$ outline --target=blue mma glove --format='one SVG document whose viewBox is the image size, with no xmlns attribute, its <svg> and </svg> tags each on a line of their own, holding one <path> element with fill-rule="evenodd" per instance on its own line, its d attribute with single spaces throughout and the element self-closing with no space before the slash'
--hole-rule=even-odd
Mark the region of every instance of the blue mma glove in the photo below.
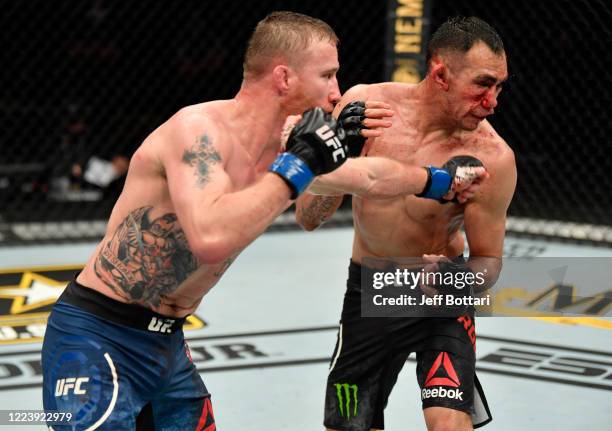
<svg viewBox="0 0 612 431">
<path fill-rule="evenodd" d="M 291 199 L 296 199 L 308 186 L 316 176 L 331 172 L 341 166 L 346 160 L 348 156 L 348 148 L 344 142 L 345 136 L 344 130 L 338 126 L 336 121 L 331 115 L 326 113 L 320 108 L 315 108 L 305 112 L 302 118 L 293 129 L 287 141 L 285 152 L 279 155 L 268 170 L 277 174 L 285 181 L 292 191 Z"/>
<path fill-rule="evenodd" d="M 455 203 L 459 203 L 456 196 L 451 200 L 442 198 L 451 190 L 454 179 L 462 177 L 464 168 L 479 167 L 484 167 L 483 163 L 478 159 L 472 156 L 464 155 L 460 155 L 452 158 L 445 163 L 442 168 L 438 168 L 431 166 L 425 167 L 428 171 L 428 179 L 424 191 L 415 196 L 428 198 L 436 200 L 443 204 L 451 202 Z"/>
</svg>

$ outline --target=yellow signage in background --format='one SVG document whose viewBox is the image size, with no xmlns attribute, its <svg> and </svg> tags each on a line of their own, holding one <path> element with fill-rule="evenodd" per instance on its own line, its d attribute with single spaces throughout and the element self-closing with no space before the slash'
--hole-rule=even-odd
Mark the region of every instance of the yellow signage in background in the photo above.
<svg viewBox="0 0 612 431">
<path fill-rule="evenodd" d="M 53 266 L 51 267 L 41 267 L 0 270 L 0 345 L 22 343 L 41 342 L 46 329 L 47 319 L 53 305 L 59 297 L 66 286 L 82 268 L 82 266 Z M 188 330 L 199 329 L 205 327 L 205 322 L 193 314 L 188 317 L 183 329 Z"/>
<path fill-rule="evenodd" d="M 418 61 L 411 59 L 399 59 L 395 61 L 396 67 L 393 72 L 392 81 L 398 82 L 411 83 L 418 83 L 421 79 L 421 77 L 418 66 Z"/>
<path fill-rule="evenodd" d="M 426 69 L 425 59 L 426 55 L 426 39 L 428 35 L 430 2 L 426 0 L 389 0 L 389 6 L 390 12 L 388 22 L 388 30 L 387 57 L 386 61 L 387 67 L 387 79 L 398 82 L 417 83 L 422 79 Z"/>
<path fill-rule="evenodd" d="M 487 309 L 483 307 L 478 309 L 492 315 L 502 316 L 525 317 L 555 323 L 573 325 L 579 325 L 612 330 L 612 320 L 609 316 L 609 311 L 612 306 L 611 291 L 603 291 L 589 297 L 582 298 L 577 295 L 575 286 L 563 284 L 555 284 L 536 292 L 530 292 L 524 287 L 505 287 L 498 290 L 494 296 L 493 305 Z M 571 315 L 563 315 L 567 312 Z"/>
</svg>

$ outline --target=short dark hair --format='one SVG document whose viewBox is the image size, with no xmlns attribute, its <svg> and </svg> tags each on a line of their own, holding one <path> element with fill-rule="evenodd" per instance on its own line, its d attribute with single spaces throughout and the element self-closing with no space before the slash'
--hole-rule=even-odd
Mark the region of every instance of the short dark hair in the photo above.
<svg viewBox="0 0 612 431">
<path fill-rule="evenodd" d="M 481 41 L 485 43 L 494 53 L 499 54 L 504 53 L 504 46 L 501 38 L 494 28 L 483 20 L 476 17 L 463 17 L 459 16 L 450 18 L 437 29 L 429 42 L 427 52 L 427 64 L 429 65 L 432 57 L 441 50 L 445 50 L 465 53 L 470 50 L 475 43 Z"/>
<path fill-rule="evenodd" d="M 276 55 L 299 57 L 313 40 L 324 40 L 338 46 L 338 38 L 333 29 L 322 20 L 298 13 L 287 11 L 278 11 L 270 14 L 258 23 L 248 43 L 243 66 L 245 76 L 250 75 L 256 76 L 262 73 L 269 61 Z"/>
</svg>

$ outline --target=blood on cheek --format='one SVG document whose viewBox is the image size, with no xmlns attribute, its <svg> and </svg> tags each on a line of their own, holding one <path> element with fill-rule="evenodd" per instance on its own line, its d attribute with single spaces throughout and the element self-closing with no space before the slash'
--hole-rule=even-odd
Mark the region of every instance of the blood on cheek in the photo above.
<svg viewBox="0 0 612 431">
<path fill-rule="evenodd" d="M 484 104 L 483 103 L 486 99 L 486 93 L 480 93 L 480 94 L 470 97 L 471 101 L 470 105 L 470 109 L 474 109 Z"/>
<path fill-rule="evenodd" d="M 476 104 L 478 104 L 482 103 L 482 101 L 486 99 L 487 93 L 488 92 L 480 92 L 474 96 L 473 99 Z"/>
<path fill-rule="evenodd" d="M 473 90 L 469 91 L 469 90 L 462 93 L 461 97 L 467 102 L 469 100 L 471 106 L 474 107 L 478 106 L 486 99 L 487 91 L 483 91 L 482 89 L 478 89 L 476 92 L 474 88 Z"/>
</svg>

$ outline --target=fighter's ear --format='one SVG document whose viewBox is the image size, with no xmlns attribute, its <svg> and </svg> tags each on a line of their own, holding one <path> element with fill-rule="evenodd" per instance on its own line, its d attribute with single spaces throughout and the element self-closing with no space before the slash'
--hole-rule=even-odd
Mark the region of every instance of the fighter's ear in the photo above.
<svg viewBox="0 0 612 431">
<path fill-rule="evenodd" d="M 440 56 L 434 56 L 431 60 L 430 72 L 433 79 L 436 84 L 444 91 L 448 91 L 449 85 L 449 71 L 448 67 L 444 61 Z"/>
<path fill-rule="evenodd" d="M 280 64 L 274 67 L 272 71 L 273 82 L 274 82 L 277 89 L 281 94 L 286 94 L 289 90 L 291 74 L 290 68 L 286 65 Z"/>
</svg>

